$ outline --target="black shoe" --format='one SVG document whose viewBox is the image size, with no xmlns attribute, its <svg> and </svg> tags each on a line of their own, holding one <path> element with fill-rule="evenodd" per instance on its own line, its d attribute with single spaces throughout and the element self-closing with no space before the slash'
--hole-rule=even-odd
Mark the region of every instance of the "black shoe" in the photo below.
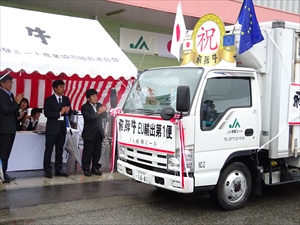
<svg viewBox="0 0 300 225">
<path fill-rule="evenodd" d="M 91 175 L 91 171 L 89 170 L 83 170 L 84 174 L 84 176 L 86 176 L 90 177 Z"/>
<path fill-rule="evenodd" d="M 102 166 L 103 165 L 98 163 L 96 164 L 92 164 L 91 168 L 97 168 L 99 170 Z"/>
<path fill-rule="evenodd" d="M 4 178 L 11 181 L 16 179 L 16 177 L 12 177 L 7 174 L 5 174 Z"/>
<path fill-rule="evenodd" d="M 56 170 L 55 175 L 58 176 L 68 177 L 70 175 L 68 173 L 61 171 L 57 171 Z"/>
<path fill-rule="evenodd" d="M 101 176 L 102 174 L 102 172 L 97 168 L 93 167 L 91 171 L 91 173 L 97 175 Z"/>
<path fill-rule="evenodd" d="M 5 179 L 1 182 L 6 183 L 10 183 L 11 181 L 11 180 L 4 178 Z"/>
<path fill-rule="evenodd" d="M 46 173 L 43 175 L 47 178 L 52 178 L 53 177 L 51 173 Z"/>
</svg>

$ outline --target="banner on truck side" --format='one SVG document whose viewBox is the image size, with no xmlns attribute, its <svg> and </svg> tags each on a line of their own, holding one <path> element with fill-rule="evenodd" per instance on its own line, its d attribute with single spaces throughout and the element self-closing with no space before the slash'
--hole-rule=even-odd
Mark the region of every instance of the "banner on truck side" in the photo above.
<svg viewBox="0 0 300 225">
<path fill-rule="evenodd" d="M 290 125 L 299 124 L 300 126 L 300 84 L 293 83 L 291 84 L 290 93 L 289 110 L 289 118 L 288 120 Z"/>
<path fill-rule="evenodd" d="M 149 150 L 159 152 L 171 154 L 175 154 L 175 143 L 176 139 L 175 132 L 175 125 L 168 121 L 163 120 L 159 117 L 155 117 L 131 115 L 121 116 L 123 115 L 118 115 L 117 120 L 117 124 L 118 140 L 119 144 L 129 147 L 140 148 L 145 150 Z"/>
</svg>

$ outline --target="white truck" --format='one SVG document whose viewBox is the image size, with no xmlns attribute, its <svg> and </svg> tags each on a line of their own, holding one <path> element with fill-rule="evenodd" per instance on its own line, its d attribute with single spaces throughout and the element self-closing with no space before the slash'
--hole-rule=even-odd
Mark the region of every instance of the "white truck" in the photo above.
<svg viewBox="0 0 300 225">
<path fill-rule="evenodd" d="M 275 185 L 300 181 L 300 24 L 281 21 L 259 23 L 264 40 L 242 54 L 235 54 L 236 63 L 229 63 L 224 60 L 213 66 L 198 66 L 191 62 L 183 66 L 151 69 L 144 71 L 134 85 L 126 100 L 121 112 L 116 115 L 117 145 L 118 156 L 117 165 L 118 172 L 139 181 L 164 189 L 181 193 L 191 193 L 197 190 L 209 190 L 213 200 L 226 210 L 233 210 L 243 207 L 251 193 L 260 194 L 262 185 Z M 227 34 L 235 34 L 235 48 L 238 48 L 241 26 L 230 26 L 225 28 Z M 112 101 L 112 106 L 116 104 Z"/>
</svg>

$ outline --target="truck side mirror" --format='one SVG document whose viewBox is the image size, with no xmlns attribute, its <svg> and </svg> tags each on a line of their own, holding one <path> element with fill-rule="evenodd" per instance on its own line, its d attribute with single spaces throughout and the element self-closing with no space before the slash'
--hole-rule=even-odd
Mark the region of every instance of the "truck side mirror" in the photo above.
<svg viewBox="0 0 300 225">
<path fill-rule="evenodd" d="M 115 108 L 117 105 L 117 94 L 116 89 L 112 88 L 110 92 L 110 104 L 112 108 Z"/>
<path fill-rule="evenodd" d="M 175 113 L 175 110 L 171 107 L 164 107 L 160 112 L 160 116 L 165 120 L 169 120 L 174 117 Z"/>
<path fill-rule="evenodd" d="M 177 94 L 176 99 L 177 97 L 176 104 L 176 110 L 179 112 L 186 112 L 190 110 L 190 91 L 189 86 L 178 86 L 177 90 Z"/>
</svg>

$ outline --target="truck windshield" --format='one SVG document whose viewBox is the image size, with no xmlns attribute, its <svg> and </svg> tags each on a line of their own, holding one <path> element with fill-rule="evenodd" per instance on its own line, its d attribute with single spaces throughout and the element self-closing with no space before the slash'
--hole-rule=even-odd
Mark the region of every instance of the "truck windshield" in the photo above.
<svg viewBox="0 0 300 225">
<path fill-rule="evenodd" d="M 189 86 L 190 90 L 190 98 L 192 102 L 198 85 L 200 81 L 201 77 L 203 73 L 203 68 L 177 67 L 172 68 L 167 68 L 153 69 L 143 72 L 139 78 L 135 83 L 127 98 L 123 107 L 123 112 L 129 112 L 145 114 L 156 114 L 160 113 L 161 109 L 167 106 L 172 106 L 176 111 L 176 92 L 178 86 Z"/>
</svg>

